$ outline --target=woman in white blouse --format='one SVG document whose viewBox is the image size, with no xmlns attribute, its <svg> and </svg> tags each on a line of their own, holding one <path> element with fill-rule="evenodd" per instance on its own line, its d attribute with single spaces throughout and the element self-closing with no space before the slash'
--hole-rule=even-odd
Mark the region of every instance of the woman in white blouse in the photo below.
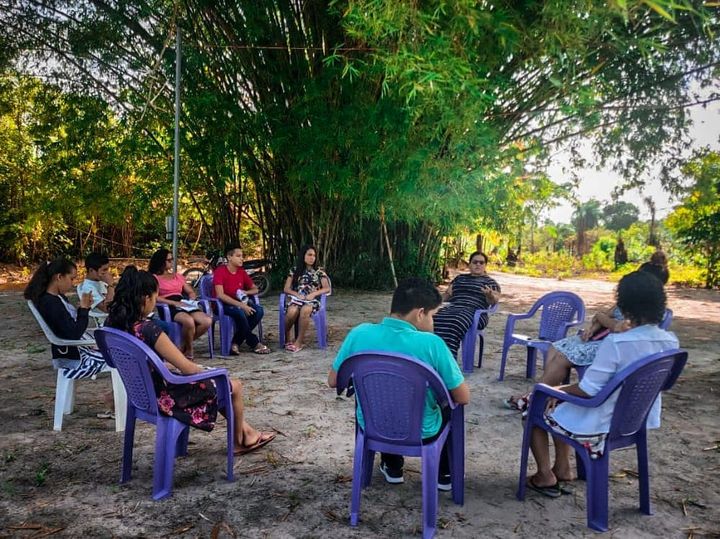
<svg viewBox="0 0 720 539">
<path fill-rule="evenodd" d="M 662 283 L 654 276 L 646 272 L 633 272 L 622 278 L 616 290 L 617 306 L 631 326 L 627 332 L 608 335 L 601 344 L 595 360 L 587 370 L 579 383 L 556 387 L 560 390 L 573 395 L 590 398 L 598 394 L 614 375 L 635 362 L 652 354 L 679 347 L 675 335 L 659 328 L 666 306 L 666 298 Z M 585 408 L 569 403 L 557 403 L 551 400 L 545 413 L 545 421 L 557 432 L 586 442 L 590 451 L 602 451 L 606 435 L 609 431 L 614 407 L 618 396 L 617 391 L 597 408 Z M 560 482 L 574 480 L 574 475 L 570 463 L 571 447 L 555 438 L 555 464 L 551 464 L 547 432 L 536 427 L 532 432 L 531 449 L 539 471 L 528 480 L 528 487 L 550 497 L 559 497 L 562 492 Z M 659 428 L 661 405 L 659 395 L 648 417 L 647 428 Z"/>
</svg>

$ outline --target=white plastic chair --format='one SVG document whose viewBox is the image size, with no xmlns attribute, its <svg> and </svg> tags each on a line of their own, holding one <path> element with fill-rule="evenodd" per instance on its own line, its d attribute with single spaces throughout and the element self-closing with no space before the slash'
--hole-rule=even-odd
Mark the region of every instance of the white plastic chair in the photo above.
<svg viewBox="0 0 720 539">
<path fill-rule="evenodd" d="M 63 374 L 62 369 L 68 367 L 63 360 L 53 359 L 53 367 L 58 371 L 57 378 L 53 430 L 61 432 L 63 416 L 73 412 L 75 396 L 75 380 L 66 378 Z M 106 365 L 102 372 L 110 372 L 112 379 L 113 393 L 115 408 L 116 431 L 120 432 L 125 430 L 127 403 L 126 392 L 118 371 Z M 72 340 L 62 339 L 56 336 L 47 324 L 32 302 L 28 300 L 27 305 L 49 342 L 56 346 L 96 346 L 94 339 Z"/>
</svg>

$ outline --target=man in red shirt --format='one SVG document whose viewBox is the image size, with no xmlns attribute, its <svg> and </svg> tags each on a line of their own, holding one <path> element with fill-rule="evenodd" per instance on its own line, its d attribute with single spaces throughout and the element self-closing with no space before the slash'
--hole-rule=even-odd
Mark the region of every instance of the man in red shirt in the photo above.
<svg viewBox="0 0 720 539">
<path fill-rule="evenodd" d="M 239 345 L 246 342 L 253 352 L 259 354 L 265 354 L 270 353 L 270 349 L 259 340 L 252 332 L 264 315 L 263 307 L 255 303 L 253 296 L 259 292 L 252 280 L 243 268 L 243 255 L 241 247 L 237 244 L 229 244 L 225 250 L 225 256 L 228 262 L 226 266 L 220 266 L 215 269 L 213 275 L 213 287 L 215 296 L 224 303 L 224 313 L 233 318 L 236 328 L 230 355 L 237 355 L 239 351 Z"/>
</svg>

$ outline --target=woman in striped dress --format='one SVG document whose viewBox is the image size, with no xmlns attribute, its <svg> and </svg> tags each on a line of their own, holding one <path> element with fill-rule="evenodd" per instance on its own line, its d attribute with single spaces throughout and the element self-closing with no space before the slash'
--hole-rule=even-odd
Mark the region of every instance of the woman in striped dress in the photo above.
<svg viewBox="0 0 720 539">
<path fill-rule="evenodd" d="M 449 301 L 449 305 L 441 309 L 434 317 L 434 332 L 443 339 L 448 346 L 453 356 L 457 354 L 461 341 L 471 326 L 476 309 L 485 309 L 497 303 L 499 299 L 501 290 L 499 284 L 492 278 L 487 275 L 486 267 L 488 258 L 484 253 L 476 251 L 469 257 L 469 265 L 470 273 L 457 276 L 451 283 L 443 295 L 444 301 Z M 488 319 L 487 313 L 483 313 L 478 323 L 478 329 L 482 329 L 487 325 Z"/>
</svg>

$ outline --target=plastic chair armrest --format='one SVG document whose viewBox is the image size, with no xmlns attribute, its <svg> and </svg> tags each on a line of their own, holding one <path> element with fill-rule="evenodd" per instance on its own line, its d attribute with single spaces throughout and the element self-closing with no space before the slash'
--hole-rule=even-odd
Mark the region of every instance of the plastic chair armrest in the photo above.
<svg viewBox="0 0 720 539">
<path fill-rule="evenodd" d="M 164 377 L 168 382 L 178 384 L 197 382 L 217 378 L 229 378 L 228 370 L 223 368 L 214 368 L 200 373 L 189 375 L 178 375 L 168 371 L 163 373 Z"/>
<path fill-rule="evenodd" d="M 50 341 L 53 345 L 62 347 L 71 346 L 96 346 L 95 340 L 91 339 L 85 339 L 73 340 L 56 338 Z M 93 330 L 96 328 L 90 328 L 85 331 Z"/>
</svg>

